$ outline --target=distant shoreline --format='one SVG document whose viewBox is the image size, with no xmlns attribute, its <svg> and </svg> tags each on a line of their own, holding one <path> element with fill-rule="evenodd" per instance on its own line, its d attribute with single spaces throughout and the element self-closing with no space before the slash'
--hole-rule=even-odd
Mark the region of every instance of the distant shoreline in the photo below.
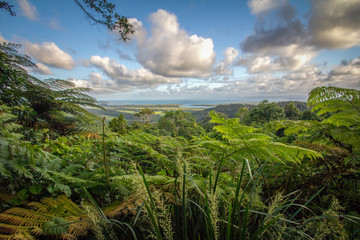
<svg viewBox="0 0 360 240">
<path fill-rule="evenodd" d="M 148 106 L 159 105 L 178 106 L 180 107 L 184 105 L 194 107 L 192 108 L 203 107 L 207 108 L 210 107 L 214 107 L 218 105 L 235 104 L 257 104 L 263 100 L 267 99 L 271 102 L 294 101 L 303 101 L 305 100 L 293 99 L 290 98 L 286 100 L 279 98 L 266 98 L 259 100 L 257 98 L 253 98 L 249 97 L 251 98 L 235 99 L 228 100 L 226 99 L 176 99 L 174 100 L 170 99 L 140 100 L 99 100 L 99 103 L 104 105 L 121 106 L 132 106 L 137 105 Z"/>
</svg>

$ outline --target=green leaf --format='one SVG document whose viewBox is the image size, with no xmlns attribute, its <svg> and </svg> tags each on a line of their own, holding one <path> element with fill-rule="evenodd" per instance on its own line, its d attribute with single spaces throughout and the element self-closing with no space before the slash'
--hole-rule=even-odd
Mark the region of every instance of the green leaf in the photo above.
<svg viewBox="0 0 360 240">
<path fill-rule="evenodd" d="M 9 203 L 15 206 L 22 204 L 23 200 L 22 200 L 18 198 L 15 198 L 11 199 Z"/>
<path fill-rule="evenodd" d="M 67 196 L 71 196 L 71 190 L 69 186 L 62 184 L 56 184 L 56 186 L 60 191 L 64 192 Z"/>
<path fill-rule="evenodd" d="M 56 191 L 56 187 L 54 186 L 48 186 L 47 189 L 49 192 L 50 193 L 52 193 Z"/>
<path fill-rule="evenodd" d="M 29 190 L 32 194 L 36 194 L 35 195 L 40 193 L 42 189 L 42 185 L 41 184 L 37 184 L 32 186 L 29 188 Z"/>
<path fill-rule="evenodd" d="M 68 231 L 69 226 L 67 221 L 57 217 L 53 217 L 52 220 L 43 224 L 42 229 L 44 232 L 44 233 L 56 235 L 66 234 Z"/>
<path fill-rule="evenodd" d="M 23 189 L 17 193 L 17 196 L 19 200 L 24 200 L 29 196 L 28 191 L 27 189 Z"/>
</svg>

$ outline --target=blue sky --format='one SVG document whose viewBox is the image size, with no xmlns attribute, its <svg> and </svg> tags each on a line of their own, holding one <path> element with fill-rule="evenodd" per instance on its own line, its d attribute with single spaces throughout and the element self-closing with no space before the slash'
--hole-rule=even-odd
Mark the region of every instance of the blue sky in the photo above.
<svg viewBox="0 0 360 240">
<path fill-rule="evenodd" d="M 101 100 L 191 99 L 228 100 L 234 102 L 240 102 L 249 99 L 259 101 L 263 99 L 278 100 L 305 100 L 309 91 L 318 86 L 328 85 L 360 89 L 360 0 L 251 0 L 247 1 L 185 0 L 181 1 L 149 0 L 115 1 L 117 13 L 128 17 L 134 28 L 135 32 L 130 41 L 122 42 L 117 32 L 110 32 L 103 26 L 93 24 L 83 13 L 75 1 L 35 0 L 9 1 L 15 5 L 16 16 L 12 17 L 4 10 L 0 10 L 0 41 L 15 42 L 22 44 L 22 51 L 31 57 L 39 68 L 28 70 L 39 79 L 56 78 L 71 80 L 79 86 L 92 88 L 91 95 Z"/>
</svg>

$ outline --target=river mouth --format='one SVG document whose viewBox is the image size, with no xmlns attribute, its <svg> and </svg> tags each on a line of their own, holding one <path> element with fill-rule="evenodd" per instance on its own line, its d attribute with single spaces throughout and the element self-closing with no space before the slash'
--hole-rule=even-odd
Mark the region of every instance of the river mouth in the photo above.
<svg viewBox="0 0 360 240">
<path fill-rule="evenodd" d="M 209 105 L 193 104 L 183 104 L 178 107 L 183 108 L 188 108 L 199 109 L 212 108 L 216 106 L 217 105 Z"/>
</svg>

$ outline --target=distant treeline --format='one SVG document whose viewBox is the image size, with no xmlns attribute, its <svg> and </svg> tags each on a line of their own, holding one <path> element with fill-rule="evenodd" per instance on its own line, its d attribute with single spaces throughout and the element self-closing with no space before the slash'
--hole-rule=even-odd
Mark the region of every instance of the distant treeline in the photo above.
<svg viewBox="0 0 360 240">
<path fill-rule="evenodd" d="M 258 105 L 254 104 L 245 104 L 236 103 L 232 104 L 225 104 L 217 105 L 216 107 L 212 108 L 208 108 L 201 111 L 191 113 L 196 117 L 197 122 L 200 122 L 204 120 L 208 116 L 209 112 L 214 111 L 220 113 L 226 114 L 229 118 L 235 118 L 240 108 L 244 107 L 249 109 L 250 110 L 256 107 Z M 276 103 L 279 107 L 283 108 L 290 103 L 293 102 L 296 107 L 301 111 L 304 111 L 308 109 L 307 106 L 306 102 L 296 101 L 284 101 Z"/>
<path fill-rule="evenodd" d="M 208 117 L 209 112 L 214 111 L 220 113 L 226 114 L 230 118 L 234 118 L 238 112 L 240 108 L 246 107 L 249 111 L 257 106 L 257 104 L 251 104 L 233 103 L 231 104 L 221 104 L 211 108 L 207 108 L 203 110 L 199 111 L 195 111 L 191 112 L 196 119 L 197 122 L 201 122 Z M 105 116 L 118 117 L 122 113 L 127 121 L 128 123 L 132 123 L 136 121 L 136 117 L 132 113 L 122 112 L 123 109 L 119 109 L 115 110 L 111 106 L 103 105 L 105 108 L 105 110 L 99 109 L 86 109 L 90 112 L 98 116 Z M 306 102 L 296 101 L 283 101 L 275 103 L 280 107 L 283 108 L 290 103 L 293 102 L 296 107 L 302 112 L 308 109 Z M 168 107 L 170 111 L 173 108 L 180 109 L 179 105 L 169 104 L 164 105 L 144 105 L 143 108 L 147 107 L 152 109 L 154 111 L 164 111 L 164 108 Z M 138 113 L 140 106 L 136 105 L 131 106 L 130 105 L 126 106 L 121 106 L 127 110 L 133 110 Z M 157 122 L 160 118 L 159 114 L 154 114 L 151 122 Z"/>
</svg>

